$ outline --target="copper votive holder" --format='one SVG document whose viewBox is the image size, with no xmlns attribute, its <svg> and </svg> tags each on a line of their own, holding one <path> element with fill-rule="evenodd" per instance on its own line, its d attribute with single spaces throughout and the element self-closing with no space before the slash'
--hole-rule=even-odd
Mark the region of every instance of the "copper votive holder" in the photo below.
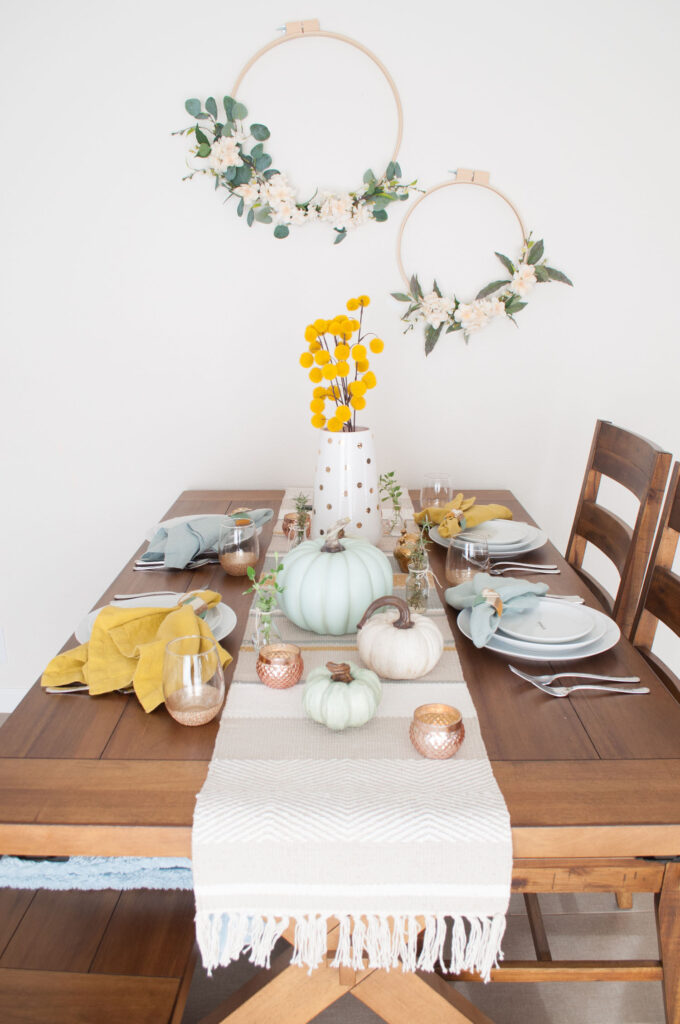
<svg viewBox="0 0 680 1024">
<path fill-rule="evenodd" d="M 282 521 L 282 529 L 284 536 L 288 539 L 292 539 L 295 535 L 297 531 L 297 526 L 298 516 L 296 512 L 285 514 Z M 309 514 L 306 515 L 305 535 L 309 539 L 311 528 L 311 520 Z"/>
<path fill-rule="evenodd" d="M 256 669 L 260 680 L 266 685 L 272 688 L 281 689 L 291 687 L 301 680 L 304 666 L 300 648 L 295 645 L 283 643 L 267 644 L 260 648 Z"/>
<path fill-rule="evenodd" d="M 464 740 L 465 732 L 461 712 L 452 706 L 436 703 L 423 705 L 415 709 L 409 732 L 411 741 L 416 750 L 427 759 L 447 759 L 455 754 Z"/>
</svg>

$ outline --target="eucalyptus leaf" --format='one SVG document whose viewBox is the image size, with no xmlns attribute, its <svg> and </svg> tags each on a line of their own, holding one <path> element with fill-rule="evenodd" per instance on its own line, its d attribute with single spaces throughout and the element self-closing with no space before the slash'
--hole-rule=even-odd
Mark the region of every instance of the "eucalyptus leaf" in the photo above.
<svg viewBox="0 0 680 1024">
<path fill-rule="evenodd" d="M 373 216 L 374 220 L 380 222 L 385 222 L 388 218 L 388 214 L 386 210 L 382 209 L 378 209 L 374 211 Z"/>
<path fill-rule="evenodd" d="M 201 143 L 198 148 L 197 152 L 197 156 L 201 158 L 209 157 L 211 150 L 211 148 L 207 141 Z"/>
<path fill-rule="evenodd" d="M 287 225 L 280 224 L 275 227 L 274 232 L 274 238 L 281 239 L 287 237 L 289 234 L 289 229 Z"/>
<path fill-rule="evenodd" d="M 213 118 L 217 119 L 217 105 L 215 99 L 211 96 L 206 99 L 205 104 L 205 109 Z"/>
<path fill-rule="evenodd" d="M 573 287 L 573 282 L 562 272 L 554 268 L 546 266 L 545 269 L 548 275 L 551 280 L 561 282 Z"/>
<path fill-rule="evenodd" d="M 503 280 L 501 281 L 495 281 L 489 284 L 478 292 L 476 296 L 476 300 L 482 299 L 492 294 L 505 285 L 509 284 L 510 280 Z"/>
<path fill-rule="evenodd" d="M 520 301 L 515 295 L 510 301 L 505 304 L 506 315 L 511 315 L 517 313 L 526 307 L 527 303 Z"/>
<path fill-rule="evenodd" d="M 196 115 L 197 119 L 200 119 L 205 120 L 209 119 L 209 115 L 207 113 L 201 112 Z"/>
<path fill-rule="evenodd" d="M 367 169 L 363 176 L 363 182 L 369 185 L 375 181 L 375 176 L 371 169 Z"/>
<path fill-rule="evenodd" d="M 258 172 L 263 171 L 269 167 L 272 162 L 272 158 L 266 153 L 259 157 L 255 161 L 255 167 Z"/>
<path fill-rule="evenodd" d="M 270 137 L 269 129 L 264 125 L 256 123 L 250 125 L 250 132 L 255 139 L 259 141 L 264 141 Z"/>
<path fill-rule="evenodd" d="M 267 223 L 271 223 L 271 211 L 269 206 L 266 204 L 256 209 L 254 214 L 255 218 L 258 222 Z"/>
<path fill-rule="evenodd" d="M 209 141 L 206 135 L 196 125 L 195 134 L 196 138 L 198 142 L 202 144 L 202 143 L 209 144 Z"/>
<path fill-rule="evenodd" d="M 333 244 L 338 244 L 344 240 L 347 234 L 347 232 L 345 228 L 341 229 L 335 229 L 336 233 L 336 237 Z"/>
<path fill-rule="evenodd" d="M 231 96 L 225 95 L 223 99 L 223 103 L 225 110 L 226 117 L 227 121 L 233 122 L 234 119 L 233 110 L 235 102 Z"/>
<path fill-rule="evenodd" d="M 511 260 L 506 256 L 496 251 L 495 254 L 511 275 L 515 273 L 515 268 Z"/>
<path fill-rule="evenodd" d="M 248 112 L 246 106 L 238 101 L 234 101 L 232 111 L 232 116 L 234 120 L 242 120 L 246 118 Z"/>
<path fill-rule="evenodd" d="M 537 281 L 545 283 L 550 281 L 550 277 L 545 266 L 537 265 L 535 268 L 535 272 Z"/>
<path fill-rule="evenodd" d="M 224 172 L 224 176 L 227 181 L 231 183 L 235 184 L 235 180 L 237 168 L 233 166 L 228 166 Z"/>
<path fill-rule="evenodd" d="M 395 170 L 395 174 L 394 176 L 399 179 L 402 175 L 402 171 L 399 163 L 395 162 L 394 166 Z"/>
<path fill-rule="evenodd" d="M 234 169 L 233 183 L 235 187 L 250 182 L 251 171 L 248 166 L 239 166 Z"/>
<path fill-rule="evenodd" d="M 391 293 L 392 297 L 396 299 L 401 302 L 411 302 L 411 297 L 401 292 L 396 293 Z"/>
<path fill-rule="evenodd" d="M 201 105 L 200 101 L 196 98 L 190 98 L 185 101 L 185 108 L 189 114 L 193 117 L 198 117 L 201 111 Z"/>
<path fill-rule="evenodd" d="M 425 335 L 425 352 L 426 356 L 430 354 L 437 343 L 441 334 L 444 325 L 442 324 L 438 326 L 440 327 L 434 328 L 430 325 L 426 328 Z"/>
<path fill-rule="evenodd" d="M 385 173 L 388 180 L 392 180 L 396 175 L 396 165 L 394 161 L 391 161 L 388 165 Z"/>
<path fill-rule="evenodd" d="M 535 265 L 542 258 L 544 251 L 544 244 L 543 240 L 538 240 L 532 244 L 528 254 L 527 260 L 530 265 Z"/>
<path fill-rule="evenodd" d="M 248 212 L 246 219 L 249 227 L 253 224 L 255 217 L 255 213 L 252 207 L 251 207 Z"/>
<path fill-rule="evenodd" d="M 242 216 L 244 211 L 245 205 L 243 197 L 241 197 L 237 207 L 237 214 L 240 218 Z"/>
<path fill-rule="evenodd" d="M 262 143 L 259 143 L 251 148 L 250 155 L 254 161 L 259 157 L 263 155 L 264 151 L 264 147 Z"/>
<path fill-rule="evenodd" d="M 263 172 L 263 176 L 267 181 L 273 176 L 280 173 L 280 171 L 274 168 L 270 168 Z"/>
</svg>

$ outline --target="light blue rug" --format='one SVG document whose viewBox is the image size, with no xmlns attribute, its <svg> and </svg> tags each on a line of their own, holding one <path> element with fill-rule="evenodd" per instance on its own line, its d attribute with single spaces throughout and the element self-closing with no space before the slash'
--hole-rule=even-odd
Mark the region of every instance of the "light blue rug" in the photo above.
<svg viewBox="0 0 680 1024">
<path fill-rule="evenodd" d="M 193 890 L 192 862 L 186 858 L 100 857 L 86 857 L 78 856 L 63 860 L 53 859 L 33 859 L 3 855 L 0 859 L 0 888 L 67 890 L 140 889 Z"/>
</svg>

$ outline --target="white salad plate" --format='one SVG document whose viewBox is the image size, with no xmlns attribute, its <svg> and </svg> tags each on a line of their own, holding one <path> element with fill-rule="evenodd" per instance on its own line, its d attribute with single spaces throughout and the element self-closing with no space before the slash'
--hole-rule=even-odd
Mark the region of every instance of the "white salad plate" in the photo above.
<svg viewBox="0 0 680 1024">
<path fill-rule="evenodd" d="M 592 633 L 595 621 L 592 610 L 584 605 L 578 605 L 547 599 L 539 599 L 536 608 L 520 612 L 507 611 L 502 614 L 498 627 L 498 632 L 506 637 L 533 643 L 550 644 L 561 644 L 578 642 Z"/>
<path fill-rule="evenodd" d="M 535 527 L 528 524 L 522 524 L 527 531 L 525 539 L 519 543 L 490 547 L 490 553 L 495 557 L 508 554 L 513 557 L 520 554 L 525 554 L 541 547 L 547 543 L 548 538 L 547 534 Z M 430 535 L 433 541 L 443 547 L 448 547 L 451 542 L 450 538 L 441 537 L 438 526 L 430 529 Z"/>
<path fill-rule="evenodd" d="M 602 653 L 614 647 L 620 638 L 620 630 L 617 624 L 602 612 L 591 609 L 595 622 L 592 635 L 572 644 L 537 644 L 513 640 L 497 633 L 492 636 L 485 648 L 509 658 L 531 661 L 552 662 L 564 662 L 583 659 Z M 465 608 L 458 614 L 457 623 L 462 633 L 471 640 L 470 625 L 470 608 Z"/>
<path fill-rule="evenodd" d="M 237 617 L 233 610 L 225 604 L 221 602 L 206 612 L 205 621 L 217 641 L 221 640 L 230 634 L 236 625 Z M 182 593 L 178 592 L 160 595 L 126 599 L 120 601 L 112 600 L 109 605 L 117 607 L 152 607 L 169 608 L 175 606 Z M 99 608 L 92 611 L 80 622 L 75 632 L 75 636 L 79 643 L 85 643 L 89 640 L 94 622 L 98 614 L 103 609 Z"/>
<path fill-rule="evenodd" d="M 530 527 L 525 523 L 498 519 L 500 520 L 491 520 L 462 531 L 456 536 L 455 541 L 465 541 L 486 540 L 490 551 L 498 547 L 506 547 L 520 545 L 526 541 Z"/>
</svg>

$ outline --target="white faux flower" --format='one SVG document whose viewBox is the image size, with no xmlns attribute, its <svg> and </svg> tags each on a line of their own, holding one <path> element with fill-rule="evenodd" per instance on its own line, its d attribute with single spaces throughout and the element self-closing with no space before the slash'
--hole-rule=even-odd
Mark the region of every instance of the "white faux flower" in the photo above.
<svg viewBox="0 0 680 1024">
<path fill-rule="evenodd" d="M 349 194 L 339 196 L 331 193 L 325 193 L 319 212 L 321 220 L 330 223 L 332 227 L 340 229 L 349 227 L 351 223 L 353 203 L 352 198 Z"/>
<path fill-rule="evenodd" d="M 519 296 L 525 296 L 533 287 L 536 282 L 535 267 L 529 264 L 521 264 L 513 275 L 510 285 L 510 290 Z"/>
<path fill-rule="evenodd" d="M 487 300 L 476 300 L 471 303 L 459 305 L 453 317 L 459 322 L 466 333 L 470 333 L 481 329 L 487 324 L 489 317 L 489 313 Z"/>
<path fill-rule="evenodd" d="M 235 188 L 234 193 L 244 199 L 245 205 L 250 206 L 258 200 L 260 194 L 258 185 L 256 179 L 251 179 L 251 181 Z"/>
<path fill-rule="evenodd" d="M 489 307 L 489 317 L 502 316 L 506 316 L 505 305 L 499 298 L 487 300 Z"/>
<path fill-rule="evenodd" d="M 440 297 L 434 290 L 423 297 L 421 301 L 421 312 L 426 322 L 431 326 L 436 328 L 447 321 L 454 307 L 454 301 L 446 297 Z"/>
<path fill-rule="evenodd" d="M 308 215 L 305 210 L 294 205 L 291 217 L 291 223 L 294 225 L 303 225 L 309 221 L 311 212 Z M 316 213 L 314 210 L 314 217 L 311 219 L 315 219 Z"/>
<path fill-rule="evenodd" d="M 270 203 L 272 210 L 274 223 L 287 225 L 293 223 L 293 218 L 295 214 L 296 208 L 295 204 L 288 200 L 284 200 L 274 203 Z"/>
<path fill-rule="evenodd" d="M 350 226 L 354 228 L 362 225 L 371 219 L 371 211 L 367 203 L 363 202 L 360 202 L 353 207 Z"/>
<path fill-rule="evenodd" d="M 294 202 L 295 198 L 295 191 L 289 184 L 285 176 L 281 173 L 277 173 L 268 180 L 266 187 L 266 197 L 271 207 L 275 210 L 279 208 L 280 204 Z"/>
<path fill-rule="evenodd" d="M 223 136 L 213 142 L 209 159 L 210 164 L 216 171 L 224 171 L 230 166 L 241 166 L 243 162 L 239 153 L 236 142 L 233 138 Z"/>
<path fill-rule="evenodd" d="M 243 143 L 250 138 L 250 134 L 244 127 L 242 122 L 237 122 L 237 126 L 232 131 L 232 136 L 237 143 Z"/>
</svg>

